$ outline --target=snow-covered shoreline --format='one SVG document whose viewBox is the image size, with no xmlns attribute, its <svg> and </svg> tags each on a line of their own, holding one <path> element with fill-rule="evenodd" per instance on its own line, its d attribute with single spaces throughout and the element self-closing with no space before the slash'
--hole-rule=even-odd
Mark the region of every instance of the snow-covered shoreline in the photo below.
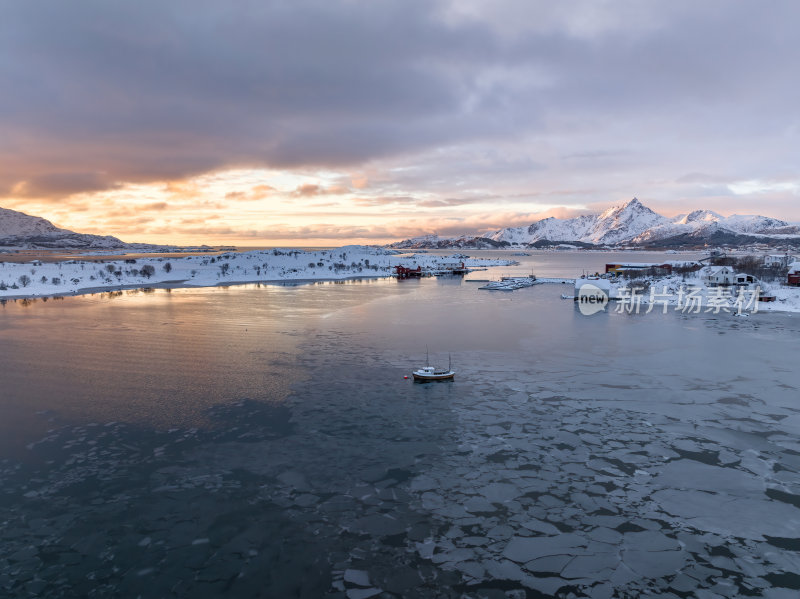
<svg viewBox="0 0 800 599">
<path fill-rule="evenodd" d="M 58 262 L 0 262 L 0 299 L 19 299 L 93 293 L 145 287 L 162 288 L 208 287 L 254 283 L 309 282 L 358 278 L 373 278 L 390 276 L 398 264 L 412 268 L 434 269 L 464 262 L 465 266 L 472 268 L 511 265 L 513 261 L 498 259 L 482 259 L 424 254 L 402 254 L 396 251 L 366 246 L 345 246 L 328 250 L 308 251 L 293 249 L 278 249 L 173 258 L 163 257 L 92 261 L 74 259 Z"/>
<path fill-rule="evenodd" d="M 608 310 L 648 313 L 652 311 L 672 310 L 687 313 L 703 313 L 707 312 L 732 314 L 764 312 L 779 312 L 800 313 L 800 288 L 787 286 L 777 283 L 760 284 L 757 294 L 753 289 L 738 289 L 734 287 L 724 287 L 706 286 L 699 271 L 685 275 L 673 275 L 640 279 L 623 279 L 610 285 L 610 298 L 617 301 Z M 757 297 L 774 296 L 776 300 L 771 302 L 758 301 Z M 577 279 L 575 287 L 584 279 Z M 587 280 L 590 284 L 595 281 Z"/>
</svg>

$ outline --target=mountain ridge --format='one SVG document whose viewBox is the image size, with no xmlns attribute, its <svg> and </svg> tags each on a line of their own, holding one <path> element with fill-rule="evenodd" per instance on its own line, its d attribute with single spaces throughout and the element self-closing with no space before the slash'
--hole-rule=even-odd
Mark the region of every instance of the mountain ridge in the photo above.
<svg viewBox="0 0 800 599">
<path fill-rule="evenodd" d="M 47 219 L 0 207 L 0 247 L 24 248 L 93 249 L 120 249 L 130 247 L 130 245 L 113 236 L 106 236 L 78 233 L 70 230 L 57 227 Z"/>
<path fill-rule="evenodd" d="M 669 218 L 659 214 L 634 197 L 626 203 L 613 206 L 598 214 L 562 219 L 550 217 L 535 222 L 527 226 L 502 228 L 482 235 L 463 235 L 454 237 L 422 236 L 390 244 L 389 248 L 441 248 L 538 247 L 561 244 L 570 244 L 582 247 L 636 246 L 647 248 L 691 247 L 709 243 L 735 245 L 758 243 L 776 244 L 790 242 L 800 245 L 800 226 L 777 219 L 758 215 L 733 215 L 726 217 L 710 210 L 701 209 Z"/>
</svg>

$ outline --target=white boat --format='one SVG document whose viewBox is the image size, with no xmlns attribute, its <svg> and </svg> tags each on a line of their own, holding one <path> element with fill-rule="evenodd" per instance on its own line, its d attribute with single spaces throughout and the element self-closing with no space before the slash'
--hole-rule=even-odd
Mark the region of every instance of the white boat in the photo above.
<svg viewBox="0 0 800 599">
<path fill-rule="evenodd" d="M 505 281 L 492 281 L 481 287 L 478 288 L 482 290 L 497 291 L 512 291 L 519 288 L 519 287 L 509 282 Z"/>
<path fill-rule="evenodd" d="M 412 372 L 414 380 L 423 382 L 428 381 L 453 380 L 455 372 L 451 369 L 451 361 L 449 360 L 447 369 L 433 367 L 429 365 L 428 353 L 426 347 L 426 366 Z"/>
<path fill-rule="evenodd" d="M 493 281 L 484 286 L 478 288 L 480 289 L 494 291 L 511 291 L 522 288 L 531 286 L 536 283 L 536 278 L 533 274 L 523 277 L 504 277 L 499 281 Z"/>
</svg>

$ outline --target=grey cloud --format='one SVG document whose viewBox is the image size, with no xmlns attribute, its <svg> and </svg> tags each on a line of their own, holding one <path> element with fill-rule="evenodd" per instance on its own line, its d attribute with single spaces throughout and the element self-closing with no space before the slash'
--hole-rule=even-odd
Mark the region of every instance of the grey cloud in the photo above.
<svg viewBox="0 0 800 599">
<path fill-rule="evenodd" d="M 445 189 L 466 183 L 486 189 L 499 177 L 511 183 L 534 179 L 550 189 L 563 174 L 623 171 L 634 184 L 661 168 L 673 180 L 689 170 L 742 170 L 742 176 L 767 178 L 774 169 L 795 163 L 797 139 L 788 134 L 800 91 L 794 68 L 800 60 L 800 43 L 795 33 L 800 7 L 788 0 L 760 4 L 722 1 L 603 4 L 577 3 L 571 15 L 548 1 L 505 3 L 503 12 L 486 5 L 453 20 L 444 4 L 419 0 L 235 3 L 189 0 L 112 3 L 100 0 L 65 2 L 26 1 L 5 4 L 0 34 L 0 195 L 21 189 L 27 195 L 53 196 L 109 188 L 125 181 L 140 182 L 184 177 L 230 166 L 307 167 L 352 167 L 379 160 L 413 162 L 417 157 L 443 149 L 435 167 L 406 175 L 410 194 L 430 185 Z M 505 153 L 492 149 L 502 142 Z"/>
<path fill-rule="evenodd" d="M 718 184 L 723 181 L 728 180 L 728 178 L 705 173 L 696 172 L 693 172 L 682 175 L 676 179 L 676 183 L 687 184 Z"/>
<path fill-rule="evenodd" d="M 452 207 L 485 203 L 498 198 L 486 196 L 464 197 L 438 198 L 422 198 L 404 195 L 399 196 L 367 196 L 355 198 L 354 201 L 357 205 L 368 206 L 382 206 L 397 205 L 426 208 L 433 208 Z"/>
<path fill-rule="evenodd" d="M 462 87 L 446 66 L 451 61 L 479 60 L 491 39 L 477 31 L 451 31 L 430 18 L 422 2 L 346 3 L 337 2 L 222 5 L 207 1 L 114 3 L 101 2 L 47 3 L 35 1 L 5 6 L 0 28 L 0 78 L 7 93 L 0 95 L 0 113 L 5 134 L 0 146 L 0 157 L 14 157 L 15 170 L 0 173 L 0 180 L 7 188 L 21 180 L 63 170 L 106 174 L 107 181 L 179 177 L 229 165 L 344 165 L 459 137 L 481 125 L 458 121 Z M 65 184 L 64 194 L 74 189 Z"/>
</svg>

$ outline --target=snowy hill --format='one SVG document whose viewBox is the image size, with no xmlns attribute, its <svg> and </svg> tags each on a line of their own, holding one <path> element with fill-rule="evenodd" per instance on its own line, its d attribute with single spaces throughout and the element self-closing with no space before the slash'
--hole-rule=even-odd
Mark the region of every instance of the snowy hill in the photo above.
<svg viewBox="0 0 800 599">
<path fill-rule="evenodd" d="M 22 237 L 51 234 L 56 233 L 63 230 L 56 227 L 49 221 L 40 217 L 30 216 L 21 212 L 8 209 L 0 208 L 0 238 L 11 237 Z"/>
<path fill-rule="evenodd" d="M 461 248 L 470 249 L 492 249 L 506 247 L 507 243 L 501 242 L 485 237 L 478 237 L 470 235 L 464 235 L 456 237 L 440 237 L 435 234 L 416 237 L 393 244 L 387 244 L 387 248 L 441 249 L 457 249 Z"/>
<path fill-rule="evenodd" d="M 109 249 L 125 248 L 129 245 L 112 236 L 101 236 L 77 233 L 66 229 L 58 228 L 49 221 L 45 219 L 9 209 L 0 208 L 0 247 L 53 248 L 86 248 Z"/>
<path fill-rule="evenodd" d="M 636 197 L 626 203 L 611 208 L 598 215 L 586 215 L 568 219 L 546 218 L 527 226 L 504 228 L 480 237 L 464 235 L 452 238 L 433 236 L 418 237 L 393 244 L 388 247 L 403 248 L 491 247 L 491 242 L 500 247 L 515 246 L 539 246 L 554 243 L 568 243 L 587 246 L 628 245 L 656 247 L 675 247 L 697 245 L 708 243 L 733 245 L 760 242 L 794 241 L 800 244 L 800 227 L 778 219 L 754 215 L 733 215 L 728 218 L 709 210 L 698 210 L 671 218 L 664 217 L 642 204 Z"/>
</svg>

